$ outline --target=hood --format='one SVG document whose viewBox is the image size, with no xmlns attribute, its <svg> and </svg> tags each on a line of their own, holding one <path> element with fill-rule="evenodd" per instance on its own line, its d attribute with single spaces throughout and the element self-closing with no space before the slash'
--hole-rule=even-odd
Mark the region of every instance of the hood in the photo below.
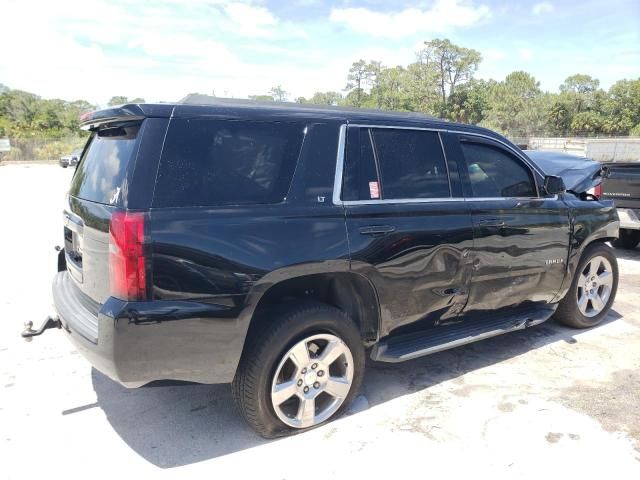
<svg viewBox="0 0 640 480">
<path fill-rule="evenodd" d="M 549 175 L 560 176 L 563 180 L 567 191 L 577 194 L 581 194 L 594 187 L 600 184 L 604 178 L 608 175 L 608 169 L 599 162 L 586 157 L 576 156 L 560 152 L 533 150 L 526 150 L 525 153 L 545 174 Z"/>
</svg>

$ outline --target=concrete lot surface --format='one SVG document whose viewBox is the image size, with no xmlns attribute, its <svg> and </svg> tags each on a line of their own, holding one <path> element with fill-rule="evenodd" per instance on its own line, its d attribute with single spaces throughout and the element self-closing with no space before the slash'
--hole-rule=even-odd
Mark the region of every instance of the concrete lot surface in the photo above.
<svg viewBox="0 0 640 480">
<path fill-rule="evenodd" d="M 306 434 L 268 442 L 256 436 L 234 410 L 229 386 L 161 386 L 127 391 L 90 367 L 59 331 L 50 331 L 28 344 L 18 337 L 24 320 L 39 322 L 52 312 L 50 282 L 56 268 L 53 246 L 62 242 L 61 204 L 72 171 L 52 165 L 0 166 L 1 255 L 0 298 L 0 479 L 47 478 L 180 478 L 297 478 L 436 477 L 457 478 L 640 478 L 640 249 L 620 255 L 621 282 L 614 309 L 602 326 L 586 331 L 571 330 L 551 323 L 402 364 L 370 364 L 361 395 L 349 415 Z"/>
</svg>

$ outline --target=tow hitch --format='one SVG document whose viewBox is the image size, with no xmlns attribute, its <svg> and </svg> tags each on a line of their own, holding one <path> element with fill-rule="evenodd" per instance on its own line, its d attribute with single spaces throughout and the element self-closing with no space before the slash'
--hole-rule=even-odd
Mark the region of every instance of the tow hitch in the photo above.
<svg viewBox="0 0 640 480">
<path fill-rule="evenodd" d="M 40 335 L 47 329 L 56 328 L 61 329 L 62 325 L 61 321 L 57 318 L 48 317 L 38 330 L 33 330 L 33 322 L 29 321 L 24 324 L 25 328 L 20 335 L 28 342 L 32 341 L 32 337 Z"/>
</svg>

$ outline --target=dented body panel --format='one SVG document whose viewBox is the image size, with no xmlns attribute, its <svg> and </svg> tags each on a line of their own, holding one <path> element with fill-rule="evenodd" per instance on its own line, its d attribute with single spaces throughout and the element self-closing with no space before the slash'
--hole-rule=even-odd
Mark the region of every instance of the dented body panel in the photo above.
<svg viewBox="0 0 640 480">
<path fill-rule="evenodd" d="M 588 243 L 617 237 L 617 216 L 610 202 L 584 201 L 570 193 L 547 195 L 541 189 L 545 175 L 515 145 L 493 132 L 476 127 L 453 124 L 417 116 L 315 108 L 160 105 L 116 107 L 87 117 L 84 125 L 92 130 L 111 123 L 142 122 L 118 195 L 107 196 L 114 204 L 100 204 L 71 194 L 68 212 L 77 225 L 82 225 L 89 234 L 82 252 L 75 252 L 76 243 L 68 240 L 54 287 L 54 299 L 65 331 L 77 346 L 100 370 L 128 387 L 162 379 L 220 383 L 233 380 L 255 314 L 264 299 L 283 284 L 297 295 L 314 295 L 309 278 L 337 279 L 331 285 L 341 296 L 367 292 L 360 300 L 352 300 L 354 313 L 366 311 L 371 323 L 360 326 L 367 347 L 384 338 L 416 331 L 428 334 L 455 324 L 502 315 L 509 317 L 526 310 L 532 323 L 548 318 L 568 288 L 581 253 Z M 155 197 L 164 144 L 174 124 L 203 118 L 234 122 L 295 122 L 304 135 L 286 196 L 279 203 L 214 206 L 199 205 L 166 207 Z M 345 130 L 358 122 L 383 128 L 420 129 L 439 132 L 451 194 L 449 198 L 372 202 L 342 202 L 340 195 Z M 109 216 L 114 209 L 144 212 L 149 292 L 146 301 L 122 301 L 109 296 L 108 255 Z M 471 135 L 501 147 L 530 167 L 536 191 L 531 198 L 471 198 L 467 168 L 458 143 L 460 135 Z M 76 253 L 85 255 L 84 279 L 73 272 Z M 193 186 L 175 179 L 175 188 L 187 192 Z M 92 250 L 91 239 L 102 242 Z"/>
</svg>

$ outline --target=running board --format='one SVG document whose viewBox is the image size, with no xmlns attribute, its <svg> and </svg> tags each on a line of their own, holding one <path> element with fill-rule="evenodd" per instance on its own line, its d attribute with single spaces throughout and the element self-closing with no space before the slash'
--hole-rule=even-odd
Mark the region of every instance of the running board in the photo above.
<svg viewBox="0 0 640 480">
<path fill-rule="evenodd" d="M 433 327 L 427 330 L 386 338 L 375 345 L 371 353 L 371 358 L 376 361 L 393 363 L 404 361 L 438 352 L 488 338 L 540 324 L 549 319 L 555 311 L 555 307 L 526 312 L 520 312 L 516 315 L 494 319 L 468 321 L 446 326 Z"/>
</svg>

